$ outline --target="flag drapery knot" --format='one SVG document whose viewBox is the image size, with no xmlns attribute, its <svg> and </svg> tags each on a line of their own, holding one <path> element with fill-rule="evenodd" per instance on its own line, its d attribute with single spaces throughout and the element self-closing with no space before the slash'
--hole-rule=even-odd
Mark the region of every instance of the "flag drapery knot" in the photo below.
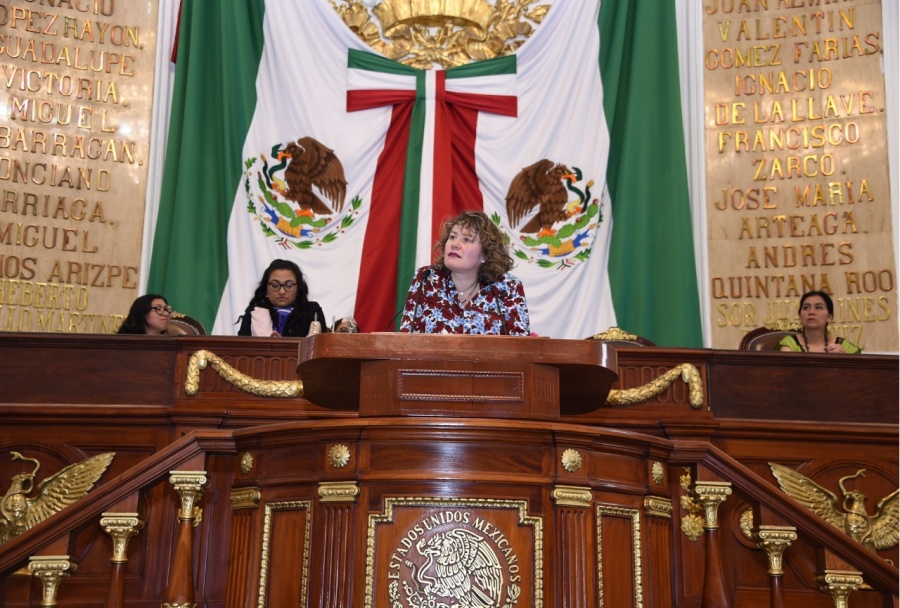
<svg viewBox="0 0 900 608">
<path fill-rule="evenodd" d="M 365 331 L 380 331 L 402 300 L 407 286 L 398 280 L 411 278 L 415 265 L 416 243 L 399 235 L 416 235 L 420 204 L 431 204 L 431 242 L 437 240 L 441 220 L 467 209 L 483 208 L 483 201 L 475 166 L 475 147 L 478 113 L 485 112 L 512 117 L 517 117 L 516 77 L 516 57 L 512 55 L 443 70 L 421 70 L 398 63 L 379 55 L 349 49 L 347 111 L 354 112 L 389 106 L 392 112 L 384 147 L 377 164 L 373 188 L 370 218 L 365 235 L 356 307 L 358 321 Z M 421 167 L 422 149 L 426 140 L 433 142 L 431 167 Z M 431 174 L 432 188 L 423 190 L 420 178 L 423 170 Z M 397 260 L 393 277 L 388 276 L 385 262 Z M 396 288 L 394 295 L 382 287 L 391 277 Z M 425 134 L 426 124 L 433 125 L 433 133 Z M 390 234 L 399 234 L 396 239 L 385 238 Z"/>
</svg>

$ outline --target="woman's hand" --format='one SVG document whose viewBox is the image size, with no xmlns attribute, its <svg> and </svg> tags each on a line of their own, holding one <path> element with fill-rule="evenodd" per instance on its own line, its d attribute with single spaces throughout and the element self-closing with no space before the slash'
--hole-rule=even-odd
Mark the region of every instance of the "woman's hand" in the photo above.
<svg viewBox="0 0 900 608">
<path fill-rule="evenodd" d="M 842 345 L 838 343 L 831 343 L 826 346 L 825 351 L 827 353 L 844 354 L 845 351 Z"/>
</svg>

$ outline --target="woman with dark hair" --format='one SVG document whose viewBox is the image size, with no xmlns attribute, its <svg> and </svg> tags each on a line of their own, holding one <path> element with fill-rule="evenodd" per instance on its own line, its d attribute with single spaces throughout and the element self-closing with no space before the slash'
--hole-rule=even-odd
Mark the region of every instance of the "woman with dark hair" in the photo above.
<svg viewBox="0 0 900 608">
<path fill-rule="evenodd" d="M 159 335 L 166 334 L 169 319 L 173 310 L 167 303 L 166 299 L 162 296 L 157 294 L 146 294 L 135 299 L 128 314 L 116 333 L 120 334 Z"/>
<path fill-rule="evenodd" d="M 809 291 L 801 297 L 798 314 L 802 328 L 801 332 L 784 337 L 779 343 L 780 351 L 803 352 L 812 352 L 846 354 L 857 354 L 861 352 L 860 348 L 841 337 L 829 335 L 828 323 L 833 321 L 834 305 L 830 296 L 823 291 Z"/>
<path fill-rule="evenodd" d="M 509 272 L 513 265 L 503 234 L 484 212 L 467 211 L 443 223 L 440 239 L 434 248 L 436 256 L 435 262 L 418 270 L 408 292 L 401 322 L 401 332 L 424 333 L 487 334 L 530 335 L 528 310 L 522 283 Z"/>
<path fill-rule="evenodd" d="M 298 265 L 289 260 L 275 259 L 266 270 L 244 314 L 237 320 L 241 323 L 238 335 L 244 336 L 303 337 L 308 335 L 312 324 L 317 321 L 320 325 L 325 317 L 322 309 L 317 302 L 308 300 L 308 286 Z"/>
</svg>

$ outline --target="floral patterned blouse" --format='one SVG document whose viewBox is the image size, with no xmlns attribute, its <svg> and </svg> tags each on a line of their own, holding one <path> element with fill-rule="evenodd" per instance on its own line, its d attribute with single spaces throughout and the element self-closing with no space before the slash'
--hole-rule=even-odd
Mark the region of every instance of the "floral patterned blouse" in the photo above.
<svg viewBox="0 0 900 608">
<path fill-rule="evenodd" d="M 451 277 L 449 270 L 425 266 L 418 270 L 408 292 L 401 322 L 400 332 L 423 333 L 529 335 L 530 329 L 528 311 L 523 286 L 520 280 L 508 273 L 492 284 L 480 285 L 478 290 L 467 303 L 460 303 L 459 292 Z"/>
</svg>

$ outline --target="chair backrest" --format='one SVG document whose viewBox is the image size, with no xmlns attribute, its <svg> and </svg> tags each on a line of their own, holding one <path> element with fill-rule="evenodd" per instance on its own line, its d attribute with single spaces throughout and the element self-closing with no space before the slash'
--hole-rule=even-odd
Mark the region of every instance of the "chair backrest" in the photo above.
<svg viewBox="0 0 900 608">
<path fill-rule="evenodd" d="M 739 350 L 772 351 L 779 350 L 778 344 L 783 337 L 800 332 L 802 328 L 798 323 L 780 322 L 782 323 L 772 324 L 754 329 L 747 333 L 742 339 L 739 346 Z"/>
<path fill-rule="evenodd" d="M 185 336 L 201 336 L 206 335 L 205 329 L 200 322 L 182 313 L 175 311 L 171 314 L 169 319 L 166 332 L 168 335 Z"/>
<path fill-rule="evenodd" d="M 643 347 L 650 346 L 656 346 L 653 342 L 640 336 L 625 331 L 617 327 L 610 327 L 607 331 L 596 334 L 586 339 L 599 340 L 611 344 L 623 346 L 639 346 Z"/>
</svg>

